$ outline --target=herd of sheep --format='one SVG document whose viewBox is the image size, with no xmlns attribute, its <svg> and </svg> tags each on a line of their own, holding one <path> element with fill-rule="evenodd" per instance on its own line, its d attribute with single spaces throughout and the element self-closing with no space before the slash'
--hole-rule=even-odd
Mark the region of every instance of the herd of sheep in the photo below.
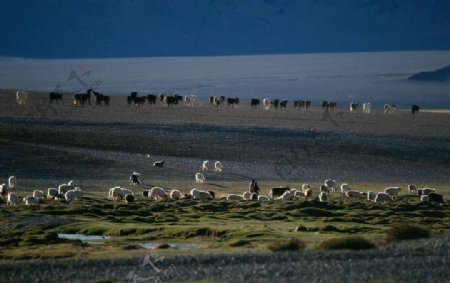
<svg viewBox="0 0 450 283">
<path fill-rule="evenodd" d="M 326 202 L 331 193 L 336 193 L 349 198 L 366 199 L 375 203 L 395 201 L 401 191 L 401 187 L 389 187 L 380 192 L 374 192 L 370 191 L 364 192 L 352 189 L 347 183 L 342 183 L 339 187 L 335 180 L 328 179 L 318 187 L 318 195 L 317 197 L 320 202 Z M 241 194 L 235 194 L 220 195 L 217 199 L 223 201 L 228 201 L 253 200 L 257 201 L 284 200 L 307 199 L 313 197 L 313 189 L 311 185 L 304 183 L 300 189 L 284 187 L 271 188 L 267 195 L 246 191 Z M 74 186 L 73 180 L 67 183 L 59 185 L 58 188 L 47 188 L 47 195 L 41 190 L 34 190 L 32 194 L 24 197 L 22 202 L 26 205 L 39 205 L 41 199 L 45 198 L 68 202 L 69 203 L 83 198 L 83 191 L 78 187 Z M 198 199 L 211 200 L 216 199 L 216 193 L 213 191 L 206 191 L 195 188 L 184 194 L 179 190 L 169 190 L 159 187 L 152 187 L 154 188 L 142 190 L 142 198 L 155 201 L 169 199 Z M 437 193 L 435 189 L 426 187 L 417 189 L 414 185 L 408 185 L 408 193 L 415 194 L 424 202 L 434 202 L 443 203 L 444 199 L 442 195 Z M 10 176 L 7 183 L 0 184 L 0 193 L 2 198 L 6 198 L 7 205 L 17 205 L 21 202 L 17 194 L 13 192 L 17 185 L 17 180 L 14 176 Z M 135 201 L 135 193 L 130 189 L 124 188 L 117 186 L 108 190 L 108 200 L 123 200 L 129 203 Z M 215 169 L 219 172 L 223 171 L 223 166 L 220 162 L 216 162 Z M 206 160 L 203 164 L 202 169 L 208 170 L 208 163 Z M 132 176 L 140 176 L 139 173 L 133 172 Z M 133 184 L 134 177 L 130 177 L 130 184 Z"/>
</svg>

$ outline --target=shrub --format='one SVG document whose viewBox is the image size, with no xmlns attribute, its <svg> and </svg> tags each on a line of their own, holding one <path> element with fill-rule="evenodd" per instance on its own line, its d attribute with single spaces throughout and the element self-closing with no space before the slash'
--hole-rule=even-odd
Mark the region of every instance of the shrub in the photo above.
<svg viewBox="0 0 450 283">
<path fill-rule="evenodd" d="M 301 240 L 290 238 L 292 239 L 287 239 L 275 240 L 269 244 L 267 245 L 268 249 L 275 252 L 278 251 L 292 251 L 302 249 L 306 246 L 305 245 Z"/>
<path fill-rule="evenodd" d="M 375 246 L 374 244 L 362 237 L 358 236 L 351 236 L 349 237 L 340 238 L 336 239 L 332 239 L 322 242 L 317 248 L 322 250 L 341 249 L 355 250 L 370 249 L 374 248 Z"/>
<path fill-rule="evenodd" d="M 412 239 L 427 238 L 430 236 L 430 232 L 427 230 L 421 227 L 407 224 L 404 224 L 400 225 L 392 226 L 388 231 L 386 235 L 386 241 L 389 242 L 400 240 Z"/>
</svg>

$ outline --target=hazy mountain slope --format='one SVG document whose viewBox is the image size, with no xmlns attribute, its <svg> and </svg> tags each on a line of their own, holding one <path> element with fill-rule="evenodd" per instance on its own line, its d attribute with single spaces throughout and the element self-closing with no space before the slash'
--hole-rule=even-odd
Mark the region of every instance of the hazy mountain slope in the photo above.
<svg viewBox="0 0 450 283">
<path fill-rule="evenodd" d="M 433 71 L 420 72 L 413 75 L 408 78 L 410 80 L 424 81 L 437 82 L 449 82 L 450 80 L 450 65 L 445 67 L 444 67 L 437 70 Z"/>
<path fill-rule="evenodd" d="M 450 2 L 445 0 L 307 0 L 298 1 L 278 0 L 208 0 L 98 1 L 62 1 L 52 0 L 30 1 L 1 1 L 0 6 L 0 33 L 3 42 L 0 48 L 0 56 L 64 57 L 165 56 L 260 54 L 311 52 L 450 49 Z"/>
</svg>

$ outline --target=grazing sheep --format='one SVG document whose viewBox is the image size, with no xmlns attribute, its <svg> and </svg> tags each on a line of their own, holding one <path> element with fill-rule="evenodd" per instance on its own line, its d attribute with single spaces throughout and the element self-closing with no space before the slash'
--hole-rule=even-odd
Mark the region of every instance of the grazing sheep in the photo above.
<svg viewBox="0 0 450 283">
<path fill-rule="evenodd" d="M 373 192 L 369 191 L 367 193 L 367 200 L 370 201 L 374 201 L 374 200 L 376 196 L 377 195 Z"/>
<path fill-rule="evenodd" d="M 324 184 L 327 188 L 328 186 L 329 191 L 333 191 L 332 192 L 336 191 L 336 186 L 337 188 L 336 181 L 334 180 L 328 179 L 326 180 L 325 180 Z"/>
<path fill-rule="evenodd" d="M 205 181 L 205 176 L 201 173 L 196 173 L 195 175 L 195 179 L 196 183 L 204 183 Z"/>
<path fill-rule="evenodd" d="M 173 191 L 172 189 L 169 195 L 171 199 L 180 199 L 181 197 L 181 192 L 178 190 L 174 189 Z"/>
<path fill-rule="evenodd" d="M 67 191 L 72 190 L 76 189 L 75 188 L 73 185 L 67 184 L 62 184 L 58 186 L 58 191 L 59 195 L 64 195 Z"/>
<path fill-rule="evenodd" d="M 12 176 L 11 175 L 8 179 L 8 188 L 10 189 L 14 189 L 17 185 L 17 181 L 16 177 Z"/>
<path fill-rule="evenodd" d="M 108 193 L 108 199 L 111 200 L 115 200 L 119 199 L 120 196 L 121 198 L 122 191 L 120 187 L 118 186 L 111 188 Z"/>
<path fill-rule="evenodd" d="M 307 197 L 311 197 L 313 192 L 311 188 L 309 188 L 304 191 L 304 196 Z"/>
<path fill-rule="evenodd" d="M 327 200 L 327 193 L 325 192 L 320 192 L 319 195 L 319 201 L 322 202 L 326 202 Z"/>
<path fill-rule="evenodd" d="M 321 185 L 320 188 L 320 193 L 325 192 L 323 193 L 329 194 L 330 192 L 330 191 L 329 187 L 325 185 Z"/>
<path fill-rule="evenodd" d="M 427 195 L 421 195 L 420 198 L 421 201 L 424 202 L 429 202 L 430 200 L 429 201 L 429 196 Z"/>
<path fill-rule="evenodd" d="M 155 161 L 153 164 L 154 167 L 161 167 L 161 169 L 164 165 L 164 162 L 166 161 L 163 160 L 159 160 L 161 161 Z"/>
<path fill-rule="evenodd" d="M 32 196 L 27 196 L 23 198 L 23 202 L 24 202 L 26 206 L 35 205 L 39 205 L 39 199 Z"/>
<path fill-rule="evenodd" d="M 270 189 L 269 196 L 269 197 L 274 198 L 281 196 L 287 191 L 291 190 L 290 189 L 289 187 L 277 187 L 279 188 L 274 188 Z"/>
<path fill-rule="evenodd" d="M 435 202 L 444 203 L 443 195 L 438 194 L 434 192 L 432 192 L 428 194 L 429 201 L 431 202 Z"/>
<path fill-rule="evenodd" d="M 409 185 L 408 186 L 408 191 L 409 193 L 413 193 L 417 192 L 417 190 L 415 186 L 411 184 Z"/>
<path fill-rule="evenodd" d="M 0 185 L 0 194 L 2 197 L 6 197 L 9 192 L 9 190 L 6 185 L 5 183 L 4 183 Z"/>
<path fill-rule="evenodd" d="M 258 195 L 258 201 L 270 201 L 270 198 L 268 196 L 264 195 Z"/>
<path fill-rule="evenodd" d="M 12 192 L 8 193 L 7 198 L 7 205 L 18 205 L 20 201 L 18 196 L 14 193 L 10 193 Z"/>
<path fill-rule="evenodd" d="M 220 201 L 227 200 L 227 195 L 221 195 L 219 198 Z"/>
<path fill-rule="evenodd" d="M 282 196 L 281 196 L 275 199 L 280 200 L 290 200 L 291 198 L 291 194 L 290 190 L 286 191 L 285 191 Z"/>
<path fill-rule="evenodd" d="M 401 188 L 397 187 L 389 187 L 385 189 L 384 192 L 388 194 L 392 197 L 396 197 L 399 193 L 401 190 Z"/>
<path fill-rule="evenodd" d="M 422 194 L 425 195 L 430 195 L 428 194 L 432 193 L 437 191 L 433 188 L 430 188 L 426 187 L 428 188 L 423 188 L 422 190 Z"/>
<path fill-rule="evenodd" d="M 67 202 L 71 202 L 75 200 L 75 194 L 76 196 L 75 190 L 71 190 L 67 191 L 64 195 L 64 197 Z"/>
<path fill-rule="evenodd" d="M 209 170 L 208 165 L 209 165 L 209 161 L 208 160 L 205 160 L 204 162 L 203 160 L 202 167 L 201 169 L 204 171 L 208 171 Z"/>
<path fill-rule="evenodd" d="M 74 190 L 74 200 L 78 200 L 82 199 L 83 195 L 83 191 L 78 187 L 77 186 Z"/>
<path fill-rule="evenodd" d="M 191 195 L 193 199 L 213 199 L 212 195 L 208 192 L 206 192 L 195 188 L 190 191 L 190 195 Z"/>
<path fill-rule="evenodd" d="M 305 197 L 305 192 L 303 191 L 297 191 L 299 190 L 295 191 L 294 196 L 295 197 Z"/>
<path fill-rule="evenodd" d="M 229 194 L 227 197 L 228 202 L 229 201 L 236 200 L 243 200 L 243 197 L 241 195 L 233 194 Z"/>
<path fill-rule="evenodd" d="M 349 185 L 346 183 L 342 183 L 340 187 L 342 195 L 343 194 L 344 194 L 348 191 L 350 190 Z"/>
<path fill-rule="evenodd" d="M 347 192 L 346 190 L 346 194 L 345 192 L 346 197 L 351 198 L 359 198 L 364 195 L 360 192 L 355 190 L 348 190 Z"/>
<path fill-rule="evenodd" d="M 39 190 L 34 190 L 33 193 L 33 197 L 38 198 L 44 198 L 44 194 L 43 191 Z"/>
<path fill-rule="evenodd" d="M 258 194 L 254 193 L 252 193 L 250 197 L 250 200 L 258 200 Z"/>
<path fill-rule="evenodd" d="M 59 194 L 58 189 L 54 188 L 48 188 L 47 193 L 47 199 L 50 199 L 59 197 Z"/>
<path fill-rule="evenodd" d="M 215 164 L 215 171 L 219 173 L 223 172 L 224 166 L 223 168 L 223 164 L 219 161 L 216 161 Z"/>
<path fill-rule="evenodd" d="M 375 196 L 374 201 L 375 203 L 384 202 L 392 201 L 393 200 L 392 196 L 387 193 L 383 192 L 380 192 Z"/>
<path fill-rule="evenodd" d="M 160 187 L 152 187 L 150 191 L 148 197 L 149 199 L 158 200 L 166 199 L 167 197 L 166 193 L 164 189 Z"/>
<path fill-rule="evenodd" d="M 242 198 L 245 200 L 250 200 L 251 196 L 252 193 L 248 191 L 247 191 L 243 193 Z"/>
</svg>

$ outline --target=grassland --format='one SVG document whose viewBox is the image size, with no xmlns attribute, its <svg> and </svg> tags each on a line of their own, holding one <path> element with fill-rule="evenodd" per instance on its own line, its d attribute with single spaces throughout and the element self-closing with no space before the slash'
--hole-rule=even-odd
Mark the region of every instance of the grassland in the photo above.
<svg viewBox="0 0 450 283">
<path fill-rule="evenodd" d="M 5 181 L 8 176 L 15 175 L 20 182 L 16 192 L 21 196 L 29 195 L 33 189 L 45 190 L 72 179 L 85 191 L 85 199 L 68 204 L 44 199 L 38 207 L 8 207 L 0 202 L 0 259 L 125 257 L 146 252 L 139 243 L 190 243 L 202 248 L 191 250 L 165 249 L 167 254 L 251 251 L 267 251 L 270 243 L 279 239 L 298 239 L 304 242 L 307 249 L 316 249 L 322 242 L 332 238 L 352 235 L 363 237 L 377 245 L 384 245 L 386 230 L 398 224 L 415 224 L 426 228 L 434 235 L 449 233 L 449 205 L 421 203 L 417 196 L 405 192 L 407 184 L 435 187 L 447 200 L 450 196 L 450 114 L 420 113 L 414 120 L 408 112 L 399 112 L 387 117 L 377 108 L 371 115 L 350 114 L 343 108 L 331 113 L 325 113 L 316 105 L 309 111 L 275 111 L 253 110 L 243 102 L 240 108 L 215 109 L 203 101 L 193 108 L 182 106 L 167 108 L 162 105 L 141 107 L 127 106 L 124 97 L 112 97 L 111 106 L 72 107 L 68 95 L 62 105 L 48 105 L 46 94 L 33 93 L 27 105 L 16 105 L 13 91 L 1 90 L 0 95 L 0 180 Z M 251 178 L 257 179 L 264 193 L 276 186 L 301 187 L 301 183 L 310 183 L 315 189 L 314 198 L 283 202 L 273 201 L 267 203 L 182 200 L 152 201 L 138 199 L 132 204 L 106 200 L 107 190 L 114 185 L 128 186 L 128 176 L 134 170 L 144 175 L 142 187 L 134 188 L 135 194 L 156 185 L 169 189 L 177 188 L 186 193 L 195 186 L 205 190 L 214 190 L 216 195 L 245 192 Z M 335 178 L 339 183 L 346 182 L 355 190 L 379 192 L 391 184 L 405 188 L 397 201 L 383 204 L 345 198 L 334 192 L 326 204 L 316 200 L 318 186 L 325 178 Z M 192 178 L 204 159 L 221 160 L 225 165 L 225 172 L 221 174 L 208 172 L 206 184 L 195 185 Z M 59 233 L 113 236 L 97 245 L 57 238 Z M 151 167 L 152 162 L 161 159 L 167 160 L 164 168 Z"/>
</svg>

